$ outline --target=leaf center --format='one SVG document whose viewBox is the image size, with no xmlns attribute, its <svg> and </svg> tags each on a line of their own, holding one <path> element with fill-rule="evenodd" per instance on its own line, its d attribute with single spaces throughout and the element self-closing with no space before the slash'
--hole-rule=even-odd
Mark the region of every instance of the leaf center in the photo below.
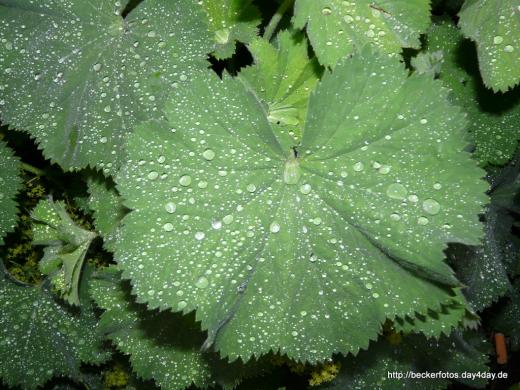
<svg viewBox="0 0 520 390">
<path fill-rule="evenodd" d="M 301 171 L 296 149 L 293 149 L 293 155 L 286 161 L 284 169 L 283 178 L 284 182 L 289 185 L 293 185 L 297 184 L 300 179 L 301 175 Z"/>
</svg>

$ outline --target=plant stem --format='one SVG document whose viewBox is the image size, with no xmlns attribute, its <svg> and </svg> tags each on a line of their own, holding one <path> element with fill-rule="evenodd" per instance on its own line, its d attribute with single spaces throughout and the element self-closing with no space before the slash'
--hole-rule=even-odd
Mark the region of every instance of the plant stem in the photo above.
<svg viewBox="0 0 520 390">
<path fill-rule="evenodd" d="M 21 166 L 23 170 L 24 170 L 33 174 L 37 176 L 45 176 L 45 172 L 44 171 L 29 164 L 22 162 Z"/>
<path fill-rule="evenodd" d="M 289 7 L 293 4 L 294 0 L 283 0 L 282 4 L 279 7 L 275 13 L 266 27 L 263 36 L 266 40 L 270 41 L 280 21 L 285 13 Z"/>
</svg>

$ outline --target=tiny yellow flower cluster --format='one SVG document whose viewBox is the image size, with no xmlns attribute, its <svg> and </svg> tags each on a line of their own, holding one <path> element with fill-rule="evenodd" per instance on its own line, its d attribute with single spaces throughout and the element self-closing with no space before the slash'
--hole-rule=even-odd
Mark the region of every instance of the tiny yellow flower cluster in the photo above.
<svg viewBox="0 0 520 390">
<path fill-rule="evenodd" d="M 341 366 L 341 362 L 328 362 L 314 367 L 314 371 L 311 372 L 311 376 L 309 380 L 309 386 L 317 386 L 324 383 L 332 381 L 336 377 L 340 370 Z"/>
<path fill-rule="evenodd" d="M 115 364 L 111 370 L 105 372 L 104 377 L 104 386 L 105 390 L 124 389 L 128 383 L 129 376 L 125 369 L 119 364 Z"/>
</svg>

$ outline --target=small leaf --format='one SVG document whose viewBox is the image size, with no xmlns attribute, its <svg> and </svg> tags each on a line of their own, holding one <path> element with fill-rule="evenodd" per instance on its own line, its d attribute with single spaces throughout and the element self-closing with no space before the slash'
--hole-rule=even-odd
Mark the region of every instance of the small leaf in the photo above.
<svg viewBox="0 0 520 390">
<path fill-rule="evenodd" d="M 341 58 L 358 51 L 368 44 L 384 53 L 399 53 L 403 47 L 420 48 L 419 36 L 428 28 L 430 21 L 430 6 L 428 0 L 384 0 L 380 1 L 366 0 L 347 1 L 337 0 L 296 0 L 294 21 L 295 27 L 302 29 L 307 25 L 307 32 L 312 45 L 320 62 L 327 66 L 334 66 Z"/>
<path fill-rule="evenodd" d="M 207 15 L 209 20 L 209 26 L 210 30 L 214 35 L 213 40 L 215 44 L 215 48 L 214 55 L 219 59 L 225 59 L 231 57 L 235 52 L 235 42 L 249 43 L 258 35 L 257 27 L 261 22 L 260 14 L 256 6 L 252 4 L 252 0 L 229 0 L 222 2 L 207 0 L 200 0 L 198 3 Z"/>
<path fill-rule="evenodd" d="M 33 389 L 55 376 L 78 376 L 80 363 L 99 364 L 108 358 L 107 353 L 101 350 L 101 341 L 98 336 L 97 321 L 92 308 L 87 299 L 81 299 L 85 303 L 81 308 L 81 313 L 73 312 L 57 302 L 45 285 L 37 286 L 24 286 L 12 280 L 5 270 L 0 270 L 0 362 L 0 376 L 8 386 L 20 386 L 26 389 Z M 82 292 L 82 298 L 87 298 Z"/>
<path fill-rule="evenodd" d="M 443 258 L 447 242 L 479 243 L 482 229 L 477 217 L 487 199 L 483 173 L 465 151 L 464 116 L 446 101 L 448 92 L 428 76 L 409 75 L 397 59 L 366 52 L 338 64 L 332 73 L 326 73 L 311 95 L 301 144 L 272 128 L 263 104 L 241 81 L 227 77 L 222 80 L 211 73 L 190 79 L 190 87 L 180 91 L 165 109 L 169 122 L 148 122 L 139 127 L 129 141 L 129 161 L 116 180 L 126 206 L 133 210 L 124 218 L 115 256 L 139 301 L 148 303 L 149 308 L 169 308 L 186 313 L 196 309 L 204 330 L 208 330 L 207 348 L 214 345 L 225 357 L 245 359 L 278 350 L 293 359 L 312 362 L 330 357 L 333 352 L 357 352 L 375 338 L 384 319 L 437 308 L 449 298 L 449 290 L 441 285 L 459 285 Z"/>
<path fill-rule="evenodd" d="M 79 283 L 85 257 L 92 241 L 96 237 L 95 233 L 82 229 L 68 215 L 62 202 L 54 202 L 50 200 L 42 200 L 38 204 L 31 215 L 35 222 L 33 229 L 34 233 L 34 245 L 47 245 L 44 251 L 44 256 L 39 265 L 40 271 L 51 276 L 51 282 L 65 301 L 72 305 L 80 305 L 79 288 Z"/>
<path fill-rule="evenodd" d="M 206 43 L 209 37 L 203 14 L 188 0 L 149 0 L 139 3 L 124 19 L 121 15 L 126 2 L 90 2 L 82 0 L 50 0 L 43 2 L 28 0 L 4 0 L 0 5 L 0 50 L 2 95 L 0 101 L 2 120 L 12 126 L 26 131 L 36 139 L 45 156 L 58 163 L 66 170 L 83 168 L 88 165 L 102 169 L 107 173 L 113 173 L 124 158 L 121 149 L 135 122 L 143 119 L 160 117 L 164 98 L 171 88 L 182 87 L 185 79 L 196 69 L 206 67 L 204 59 L 212 47 Z"/>
<path fill-rule="evenodd" d="M 254 40 L 248 47 L 252 54 L 255 62 L 253 66 L 243 69 L 239 74 L 240 80 L 247 84 L 266 105 L 268 113 L 268 118 L 271 123 L 278 124 L 285 128 L 296 138 L 300 138 L 306 116 L 309 97 L 317 82 L 320 74 L 319 64 L 314 60 L 309 60 L 307 53 L 307 42 L 303 34 L 289 31 L 283 31 L 277 35 L 277 39 L 274 46 L 261 37 Z"/>
<path fill-rule="evenodd" d="M 18 159 L 11 150 L 5 143 L 0 141 L 0 245 L 4 244 L 3 238 L 8 233 L 13 231 L 16 225 L 17 217 L 17 204 L 14 198 L 17 194 L 22 186 L 21 180 L 19 176 L 20 172 L 20 163 Z"/>
<path fill-rule="evenodd" d="M 459 25 L 464 35 L 476 42 L 477 46 L 480 69 L 485 85 L 495 91 L 504 92 L 516 85 L 520 80 L 520 34 L 520 6 L 517 0 L 466 0 L 459 14 Z"/>
</svg>

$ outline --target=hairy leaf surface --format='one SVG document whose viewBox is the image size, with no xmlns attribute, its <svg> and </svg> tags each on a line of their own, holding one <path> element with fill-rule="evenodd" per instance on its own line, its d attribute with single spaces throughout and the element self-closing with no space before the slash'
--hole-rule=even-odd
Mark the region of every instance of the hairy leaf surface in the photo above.
<svg viewBox="0 0 520 390">
<path fill-rule="evenodd" d="M 27 389 L 35 388 L 55 376 L 76 376 L 81 362 L 97 364 L 102 362 L 109 356 L 100 349 L 101 341 L 98 336 L 97 321 L 91 304 L 87 303 L 81 307 L 81 312 L 72 312 L 56 301 L 46 286 L 23 286 L 11 278 L 2 267 L 0 278 L 0 362 L 0 377 L 10 386 L 18 385 Z M 4 266 L 0 261 L 0 267 Z M 86 294 L 81 295 L 86 298 Z"/>
<path fill-rule="evenodd" d="M 235 52 L 236 41 L 247 43 L 251 42 L 257 35 L 257 27 L 261 21 L 260 13 L 256 7 L 252 4 L 252 0 L 226 0 L 222 1 L 202 0 L 197 3 L 202 6 L 209 19 L 209 25 L 210 29 L 214 34 L 213 40 L 216 46 L 214 53 L 218 59 L 223 59 L 231 57 Z"/>
<path fill-rule="evenodd" d="M 301 144 L 294 142 L 283 132 L 273 131 L 262 102 L 238 80 L 225 77 L 223 81 L 210 74 L 190 79 L 190 87 L 176 93 L 166 111 L 170 123 L 149 122 L 140 126 L 129 142 L 130 160 L 116 180 L 127 207 L 134 210 L 124 218 L 116 256 L 140 301 L 146 301 L 151 308 L 170 308 L 187 312 L 196 309 L 203 328 L 209 330 L 205 348 L 214 343 L 224 356 L 248 358 L 275 349 L 297 360 L 317 361 L 329 357 L 334 351 L 355 352 L 375 337 L 384 319 L 438 307 L 450 294 L 439 284 L 458 285 L 452 271 L 444 262 L 443 250 L 449 240 L 477 244 L 482 232 L 477 216 L 487 198 L 482 173 L 464 150 L 464 116 L 446 101 L 447 91 L 428 76 L 408 75 L 400 61 L 368 52 L 340 63 L 332 73 L 327 73 L 312 94 Z"/>
<path fill-rule="evenodd" d="M 517 0 L 466 0 L 459 14 L 459 25 L 464 35 L 476 42 L 478 53 L 480 70 L 485 84 L 495 91 L 506 91 L 511 87 L 517 85 L 520 79 L 520 6 Z"/>
<path fill-rule="evenodd" d="M 11 149 L 4 143 L 0 141 L 0 245 L 4 244 L 3 237 L 9 232 L 13 231 L 16 225 L 17 217 L 17 204 L 14 198 L 20 189 L 22 184 L 19 177 L 20 171 L 20 163 L 17 157 L 16 158 Z"/>
<path fill-rule="evenodd" d="M 289 31 L 284 31 L 278 34 L 277 39 L 274 45 L 261 38 L 254 40 L 248 47 L 253 55 L 255 64 L 242 70 L 239 75 L 240 79 L 254 90 L 259 99 L 265 103 L 269 121 L 274 124 L 279 124 L 297 138 L 300 138 L 306 116 L 309 97 L 317 82 L 320 71 L 318 63 L 315 59 L 309 60 L 307 53 L 307 42 L 303 34 L 296 33 Z"/>
<path fill-rule="evenodd" d="M 202 12 L 188 0 L 149 0 L 142 2 L 123 19 L 121 14 L 128 0 L 109 2 L 74 0 L 50 0 L 43 2 L 28 0 L 0 0 L 0 7 L 0 62 L 2 66 L 0 73 L 0 110 L 3 121 L 16 128 L 28 131 L 31 136 L 36 138 L 46 157 L 60 164 L 65 170 L 83 168 L 89 164 L 113 173 L 125 156 L 121 151 L 127 136 L 136 121 L 160 116 L 165 95 L 173 88 L 182 87 L 183 81 L 195 68 L 204 67 L 204 58 L 211 48 L 208 42 L 209 36 Z"/>
<path fill-rule="evenodd" d="M 428 0 L 358 0 L 354 1 L 330 0 L 296 0 L 294 21 L 295 27 L 302 29 L 307 25 L 307 31 L 312 45 L 320 62 L 324 65 L 333 66 L 342 58 L 359 50 L 366 45 L 370 45 L 385 53 L 399 53 L 403 47 L 420 48 L 419 36 L 428 28 L 430 21 L 430 6 Z"/>
<path fill-rule="evenodd" d="M 429 31 L 427 43 L 429 53 L 443 52 L 443 61 L 439 78 L 452 90 L 450 97 L 452 101 L 463 108 L 468 114 L 469 125 L 468 130 L 472 133 L 476 149 L 474 154 L 483 166 L 490 164 L 504 164 L 511 158 L 515 151 L 520 137 L 520 89 L 503 95 L 493 94 L 483 86 L 476 64 L 477 61 L 473 46 L 469 41 L 465 41 L 457 28 L 449 22 L 443 22 L 433 25 Z"/>
</svg>

